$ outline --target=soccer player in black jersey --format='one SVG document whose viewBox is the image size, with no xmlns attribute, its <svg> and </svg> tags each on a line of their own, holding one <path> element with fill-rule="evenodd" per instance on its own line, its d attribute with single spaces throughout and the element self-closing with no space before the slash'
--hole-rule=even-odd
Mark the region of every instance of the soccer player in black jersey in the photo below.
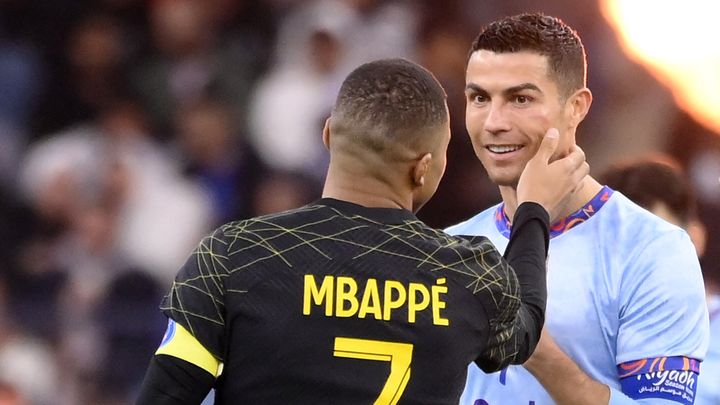
<svg viewBox="0 0 720 405">
<path fill-rule="evenodd" d="M 564 158 L 548 163 L 557 143 L 557 131 L 550 129 L 537 155 L 529 162 L 518 186 L 518 209 L 505 259 L 484 237 L 459 238 L 428 227 L 413 215 L 434 193 L 443 173 L 450 134 L 445 92 L 432 75 L 423 68 L 403 59 L 374 61 L 357 68 L 345 79 L 322 135 L 331 157 L 322 199 L 296 210 L 225 224 L 203 240 L 180 271 L 161 307 L 170 320 L 167 333 L 150 365 L 140 393 L 138 404 L 198 404 L 214 386 L 217 404 L 457 404 L 470 361 L 489 372 L 527 359 L 536 345 L 543 324 L 546 295 L 545 272 L 549 218 L 589 169 L 579 148 Z"/>
</svg>

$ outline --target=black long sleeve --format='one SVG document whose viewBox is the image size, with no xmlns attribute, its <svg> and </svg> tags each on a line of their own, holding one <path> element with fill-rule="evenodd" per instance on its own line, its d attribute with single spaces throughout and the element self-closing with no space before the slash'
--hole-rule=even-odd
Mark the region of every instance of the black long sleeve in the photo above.
<svg viewBox="0 0 720 405">
<path fill-rule="evenodd" d="M 213 386 L 215 379 L 210 373 L 193 364 L 178 358 L 162 354 L 153 356 L 140 390 L 136 405 L 199 405 Z"/>
<path fill-rule="evenodd" d="M 529 358 L 537 344 L 543 326 L 547 298 L 546 267 L 549 242 L 549 217 L 547 212 L 541 205 L 531 202 L 524 202 L 518 208 L 514 216 L 511 237 L 504 256 L 514 270 L 519 282 L 521 290 L 520 297 L 522 304 L 518 315 L 525 326 L 526 333 L 525 340 L 522 350 L 515 359 L 517 363 L 522 363 Z"/>
</svg>

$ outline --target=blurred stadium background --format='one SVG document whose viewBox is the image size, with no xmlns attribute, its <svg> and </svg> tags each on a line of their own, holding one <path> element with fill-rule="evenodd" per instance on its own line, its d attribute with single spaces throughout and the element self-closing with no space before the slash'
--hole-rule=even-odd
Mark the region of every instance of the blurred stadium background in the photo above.
<svg viewBox="0 0 720 405">
<path fill-rule="evenodd" d="M 447 173 L 435 198 L 418 216 L 434 226 L 447 226 L 500 200 L 474 156 L 464 128 L 464 70 L 468 47 L 481 26 L 498 16 L 537 10 L 560 17 L 579 30 L 589 54 L 589 85 L 594 94 L 593 108 L 580 130 L 579 140 L 596 175 L 618 159 L 667 151 L 683 163 L 701 198 L 701 215 L 711 235 L 703 266 L 708 280 L 718 279 L 720 222 L 720 52 L 714 20 L 720 11 L 717 0 L 655 0 L 515 0 L 493 1 L 457 0 L 1 0 L 0 5 L 0 404 L 129 404 L 166 326 L 157 306 L 172 277 L 201 236 L 220 223 L 298 206 L 319 197 L 327 159 L 319 134 L 342 78 L 361 62 L 384 57 L 405 57 L 423 64 L 435 74 L 448 90 L 453 132 Z"/>
</svg>

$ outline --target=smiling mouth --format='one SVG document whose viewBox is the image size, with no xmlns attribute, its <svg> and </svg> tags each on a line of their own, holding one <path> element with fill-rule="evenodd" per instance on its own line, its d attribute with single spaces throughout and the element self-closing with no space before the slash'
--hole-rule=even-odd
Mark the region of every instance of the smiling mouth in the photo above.
<svg viewBox="0 0 720 405">
<path fill-rule="evenodd" d="M 490 151 L 490 152 L 498 154 L 504 154 L 514 152 L 521 149 L 523 147 L 520 145 L 489 145 L 485 147 Z"/>
</svg>

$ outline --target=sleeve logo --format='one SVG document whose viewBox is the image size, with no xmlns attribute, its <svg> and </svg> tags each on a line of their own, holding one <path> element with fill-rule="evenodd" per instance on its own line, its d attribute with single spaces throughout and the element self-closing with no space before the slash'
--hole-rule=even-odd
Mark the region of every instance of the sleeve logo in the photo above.
<svg viewBox="0 0 720 405">
<path fill-rule="evenodd" d="M 634 399 L 659 398 L 689 405 L 693 404 L 697 387 L 697 378 L 699 374 L 699 360 L 679 356 L 642 359 L 618 365 L 618 373 L 623 393 Z"/>
<path fill-rule="evenodd" d="M 167 329 L 164 335 L 161 343 L 160 346 L 161 347 L 165 346 L 167 343 L 171 341 L 175 334 L 176 330 L 176 324 L 174 320 L 170 319 L 169 318 Z"/>
</svg>

